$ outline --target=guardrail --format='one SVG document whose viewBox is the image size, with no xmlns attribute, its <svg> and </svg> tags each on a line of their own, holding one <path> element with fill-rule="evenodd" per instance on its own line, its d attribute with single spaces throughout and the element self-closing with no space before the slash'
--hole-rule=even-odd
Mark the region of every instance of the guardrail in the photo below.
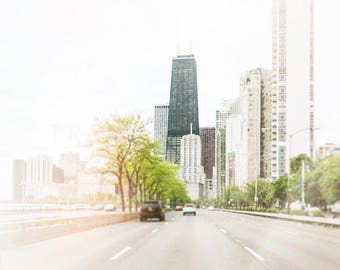
<svg viewBox="0 0 340 270">
<path fill-rule="evenodd" d="M 124 222 L 135 219 L 139 217 L 139 213 L 135 212 L 136 213 L 114 213 L 99 215 L 80 216 L 76 217 L 58 218 L 53 218 L 33 220 L 9 222 L 0 223 L 0 248 L 6 248 L 26 244 L 28 244 L 56 237 L 69 234 L 88 230 L 96 228 L 110 225 Z"/>
<path fill-rule="evenodd" d="M 331 227 L 336 228 L 340 228 L 340 219 L 333 219 L 325 218 L 313 217 L 303 216 L 291 215 L 283 214 L 267 213 L 261 212 L 243 211 L 224 209 L 220 209 L 218 208 L 214 210 L 221 211 L 229 212 L 233 213 L 257 216 L 275 219 L 279 219 L 289 221 L 299 222 L 302 223 L 319 225 Z"/>
</svg>

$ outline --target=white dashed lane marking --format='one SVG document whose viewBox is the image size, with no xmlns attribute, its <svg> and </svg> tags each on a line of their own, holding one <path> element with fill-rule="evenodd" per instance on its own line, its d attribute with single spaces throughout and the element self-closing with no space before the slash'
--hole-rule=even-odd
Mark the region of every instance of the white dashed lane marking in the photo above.
<svg viewBox="0 0 340 270">
<path fill-rule="evenodd" d="M 255 257 L 259 260 L 262 261 L 264 260 L 261 256 L 248 247 L 245 246 L 244 248 Z"/>
<path fill-rule="evenodd" d="M 116 254 L 112 257 L 111 256 L 111 260 L 115 260 L 125 253 L 129 251 L 131 248 L 132 247 L 125 247 L 125 248 Z"/>
</svg>

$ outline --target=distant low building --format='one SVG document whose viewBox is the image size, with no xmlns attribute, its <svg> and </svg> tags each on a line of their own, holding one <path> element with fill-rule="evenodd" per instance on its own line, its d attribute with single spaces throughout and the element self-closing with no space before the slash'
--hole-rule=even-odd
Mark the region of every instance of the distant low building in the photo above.
<svg viewBox="0 0 340 270">
<path fill-rule="evenodd" d="M 23 199 L 24 194 L 23 193 L 24 185 L 26 178 L 26 161 L 24 160 L 18 159 L 13 161 L 12 174 L 12 200 L 15 201 L 22 201 Z"/>
<path fill-rule="evenodd" d="M 58 166 L 53 165 L 53 183 L 64 183 L 64 170 L 60 168 L 56 167 Z"/>
<path fill-rule="evenodd" d="M 339 156 L 340 154 L 340 145 L 337 145 L 333 143 L 326 143 L 326 144 L 318 148 L 318 149 L 316 152 L 316 159 L 319 160 L 327 157 L 334 156 Z"/>
<path fill-rule="evenodd" d="M 71 153 L 64 153 L 66 154 L 61 154 L 60 157 L 59 167 L 63 169 L 64 173 L 65 183 L 77 183 L 80 169 L 80 163 L 79 154 Z"/>
</svg>

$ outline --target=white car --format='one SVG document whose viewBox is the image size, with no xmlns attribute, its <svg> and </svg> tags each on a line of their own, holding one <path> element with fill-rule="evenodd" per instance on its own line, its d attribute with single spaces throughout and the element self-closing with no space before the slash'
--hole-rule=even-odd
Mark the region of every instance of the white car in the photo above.
<svg viewBox="0 0 340 270">
<path fill-rule="evenodd" d="M 196 208 L 194 204 L 185 204 L 183 208 L 183 215 L 191 214 L 196 215 Z"/>
<path fill-rule="evenodd" d="M 116 210 L 116 206 L 113 204 L 106 204 L 104 207 L 104 211 L 115 211 Z"/>
</svg>

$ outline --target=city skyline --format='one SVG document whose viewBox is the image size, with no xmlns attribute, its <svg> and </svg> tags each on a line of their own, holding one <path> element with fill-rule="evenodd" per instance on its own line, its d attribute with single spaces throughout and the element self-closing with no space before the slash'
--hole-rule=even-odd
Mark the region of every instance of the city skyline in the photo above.
<svg viewBox="0 0 340 270">
<path fill-rule="evenodd" d="M 79 150 L 79 144 L 89 139 L 95 118 L 112 113 L 122 113 L 132 110 L 140 110 L 152 116 L 154 104 L 167 102 L 170 82 L 169 69 L 169 60 L 177 52 L 177 17 L 183 16 L 187 10 L 193 8 L 195 12 L 181 22 L 181 33 L 185 36 L 186 26 L 192 30 L 192 50 L 198 62 L 198 83 L 200 115 L 200 126 L 213 126 L 216 107 L 221 98 L 229 99 L 237 96 L 239 79 L 247 70 L 259 67 L 271 68 L 271 1 L 244 1 L 233 2 L 215 1 L 216 5 L 206 6 L 200 2 L 183 4 L 183 11 L 176 11 L 176 4 L 166 2 L 164 7 L 148 1 L 143 8 L 140 4 L 119 4 L 106 2 L 94 8 L 89 2 L 83 1 L 83 5 L 72 4 L 69 10 L 65 11 L 50 3 L 36 2 L 41 8 L 40 13 L 20 0 L 6 3 L 0 12 L 3 23 L 0 32 L 8 43 L 1 43 L 2 53 L 0 88 L 1 98 L 1 121 L 2 125 L 0 163 L 1 191 L 0 198 L 9 198 L 11 182 L 11 160 L 45 152 L 55 154 L 75 148 Z M 339 122 L 340 113 L 336 101 L 340 98 L 338 92 L 334 90 L 339 83 L 336 64 L 340 58 L 337 48 L 340 44 L 338 37 L 328 31 L 338 20 L 336 12 L 339 8 L 338 1 L 315 2 L 315 84 L 316 116 L 315 127 L 321 128 L 316 133 L 316 147 L 327 142 L 339 143 L 340 129 L 333 124 Z M 20 18 L 13 7 L 18 4 L 24 11 Z M 132 6 L 132 14 L 129 21 L 123 19 Z M 199 22 L 203 14 L 209 16 L 209 22 Z M 116 38 L 106 39 L 108 32 L 122 41 L 116 42 Z M 159 9 L 158 15 L 152 14 L 148 9 Z M 96 19 L 89 24 L 88 15 L 93 15 Z M 138 33 L 139 26 L 146 30 L 143 35 Z M 52 16 L 55 7 L 61 16 Z M 144 16 L 145 11 L 150 16 L 143 22 Z M 141 42 L 136 45 L 134 38 L 139 38 Z M 113 20 L 111 10 L 118 17 Z M 74 21 L 74 13 L 81 14 Z M 104 25 L 102 32 L 95 30 Z M 233 13 L 242 15 L 238 19 Z M 25 20 L 33 23 L 25 25 Z M 128 80 L 132 76 L 136 80 Z M 134 33 L 136 37 L 130 38 Z"/>
</svg>

